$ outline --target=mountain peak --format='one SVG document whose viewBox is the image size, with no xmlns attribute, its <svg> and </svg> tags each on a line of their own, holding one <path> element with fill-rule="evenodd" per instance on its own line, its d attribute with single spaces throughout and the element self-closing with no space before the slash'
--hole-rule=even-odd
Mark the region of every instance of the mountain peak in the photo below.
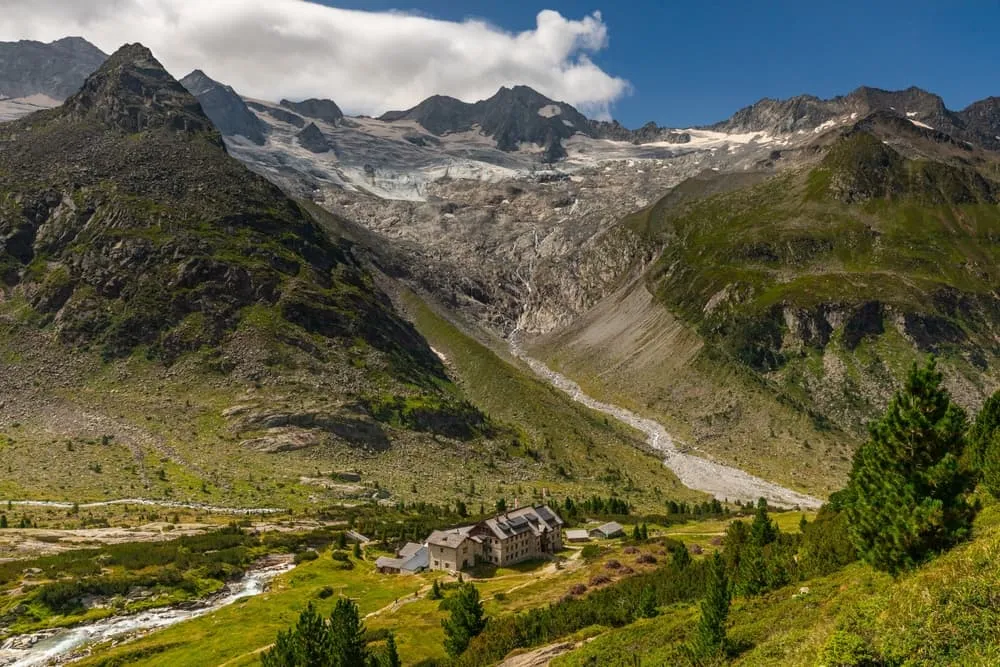
<svg viewBox="0 0 1000 667">
<path fill-rule="evenodd" d="M 67 114 L 94 118 L 107 125 L 132 133 L 157 128 L 166 128 L 178 131 L 197 132 L 213 131 L 214 127 L 195 98 L 165 70 L 149 49 L 139 43 L 127 44 L 110 56 L 100 68 L 85 81 L 81 90 L 67 100 L 64 106 Z"/>
<path fill-rule="evenodd" d="M 343 118 L 343 114 L 341 110 L 334 101 L 327 99 L 321 99 L 311 98 L 298 102 L 294 102 L 287 99 L 282 99 L 279 104 L 283 107 L 287 108 L 303 116 L 333 124 L 335 124 Z"/>
<path fill-rule="evenodd" d="M 7 97 L 18 98 L 41 94 L 62 101 L 80 89 L 86 77 L 95 71 L 108 57 L 94 45 L 79 37 L 68 37 L 48 44 L 36 41 L 0 42 L 0 93 Z"/>
</svg>

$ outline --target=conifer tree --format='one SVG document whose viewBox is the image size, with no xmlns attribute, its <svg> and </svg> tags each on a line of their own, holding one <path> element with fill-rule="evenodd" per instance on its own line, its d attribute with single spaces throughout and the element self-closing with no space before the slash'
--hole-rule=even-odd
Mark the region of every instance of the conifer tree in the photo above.
<svg viewBox="0 0 1000 667">
<path fill-rule="evenodd" d="M 474 585 L 470 583 L 462 586 L 452 600 L 450 618 L 441 621 L 445 631 L 445 648 L 450 656 L 455 657 L 464 652 L 471 640 L 482 632 L 486 625 L 486 619 L 480 600 L 478 591 Z"/>
<path fill-rule="evenodd" d="M 750 538 L 752 543 L 758 547 L 762 547 L 773 542 L 777 539 L 778 531 L 776 524 L 770 518 L 768 512 L 768 507 L 766 499 L 762 497 L 757 501 L 755 516 L 750 528 Z"/>
<path fill-rule="evenodd" d="M 363 558 L 363 555 L 360 543 L 355 541 L 353 548 L 353 555 L 355 559 L 360 560 Z"/>
<path fill-rule="evenodd" d="M 429 594 L 429 599 L 434 600 L 442 599 L 442 595 L 439 583 L 437 579 L 435 579 L 432 584 L 431 590 Z"/>
<path fill-rule="evenodd" d="M 988 450 L 1000 426 L 1000 390 L 988 398 L 984 403 L 976 418 L 975 422 L 969 430 L 967 447 L 969 461 L 973 468 L 985 472 L 984 468 Z"/>
<path fill-rule="evenodd" d="M 646 523 L 643 523 L 641 527 L 641 539 L 645 541 L 646 540 L 648 540 L 648 527 Z"/>
<path fill-rule="evenodd" d="M 673 566 L 678 570 L 683 570 L 689 566 L 692 561 L 690 554 L 688 551 L 687 547 L 681 544 L 671 550 L 671 561 Z"/>
<path fill-rule="evenodd" d="M 947 548 L 968 535 L 974 513 L 966 499 L 974 480 L 961 464 L 965 442 L 966 419 L 963 411 L 951 401 L 932 357 L 924 368 L 913 367 L 902 390 L 895 395 L 882 418 L 869 427 L 869 438 L 856 452 L 848 486 L 847 516 L 851 539 L 862 558 L 878 569 L 896 574 L 917 564 L 931 554 Z"/>
<path fill-rule="evenodd" d="M 633 528 L 632 535 L 632 539 L 637 541 L 641 540 L 641 531 L 640 527 L 637 523 Z"/>
<path fill-rule="evenodd" d="M 996 432 L 993 436 L 985 448 L 981 468 L 982 483 L 989 493 L 996 498 L 1000 498 L 1000 432 Z"/>
<path fill-rule="evenodd" d="M 340 664 L 333 661 L 330 631 L 311 603 L 300 615 L 296 625 L 287 631 L 280 632 L 273 648 L 262 656 L 263 667 L 295 667 L 302 665 L 325 667 Z"/>
<path fill-rule="evenodd" d="M 8 521 L 7 517 L 4 513 L 3 515 L 0 515 L 0 529 L 4 529 L 8 528 Z"/>
<path fill-rule="evenodd" d="M 652 586 L 646 585 L 641 592 L 639 602 L 639 616 L 645 618 L 652 618 L 658 615 L 657 602 L 655 591 Z"/>
<path fill-rule="evenodd" d="M 724 561 L 719 553 L 715 552 L 708 570 L 706 593 L 701 603 L 701 616 L 692 641 L 688 646 L 687 651 L 696 664 L 702 664 L 710 659 L 721 655 L 726 649 L 726 625 L 731 599 Z"/>
<path fill-rule="evenodd" d="M 357 605 L 353 600 L 343 598 L 338 599 L 330 618 L 330 642 L 331 652 L 334 658 L 333 664 L 337 667 L 365 667 L 368 655 L 364 639 L 365 629 L 361 623 Z M 314 663 L 305 663 L 311 665 Z"/>
<path fill-rule="evenodd" d="M 398 652 L 394 635 L 391 631 L 386 642 L 386 650 L 384 663 L 385 667 L 401 667 L 401 661 Z"/>
</svg>

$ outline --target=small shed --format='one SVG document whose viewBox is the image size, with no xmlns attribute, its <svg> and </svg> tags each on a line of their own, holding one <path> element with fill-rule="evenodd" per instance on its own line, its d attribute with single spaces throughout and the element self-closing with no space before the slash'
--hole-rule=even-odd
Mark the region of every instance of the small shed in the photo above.
<svg viewBox="0 0 1000 667">
<path fill-rule="evenodd" d="M 568 542 L 585 542 L 591 539 L 590 535 L 586 529 L 571 529 L 566 531 L 566 538 Z"/>
<path fill-rule="evenodd" d="M 396 558 L 384 557 L 378 558 L 375 563 L 376 570 L 384 574 L 416 573 L 427 568 L 429 559 L 429 549 L 424 545 L 413 543 L 408 543 L 398 552 Z"/>
<path fill-rule="evenodd" d="M 620 524 L 616 522 L 608 522 L 608 523 L 593 529 L 590 532 L 591 537 L 602 539 L 607 539 L 617 537 L 624 535 L 624 527 Z"/>
</svg>

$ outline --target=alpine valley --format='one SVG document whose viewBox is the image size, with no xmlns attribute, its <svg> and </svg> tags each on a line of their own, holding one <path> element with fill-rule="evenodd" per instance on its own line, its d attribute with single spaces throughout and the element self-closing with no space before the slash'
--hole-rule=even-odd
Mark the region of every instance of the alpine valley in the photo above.
<svg viewBox="0 0 1000 667">
<path fill-rule="evenodd" d="M 213 568 L 239 567 L 289 546 L 300 566 L 269 595 L 284 601 L 273 617 L 254 599 L 260 643 L 233 646 L 203 622 L 192 654 L 173 628 L 126 645 L 108 644 L 51 659 L 87 658 L 86 664 L 256 664 L 275 635 L 316 596 L 362 599 L 372 644 L 399 632 L 403 649 L 439 665 L 440 637 L 423 647 L 421 633 L 442 633 L 437 604 L 424 601 L 432 579 L 387 585 L 378 570 L 349 573 L 345 550 L 314 563 L 299 555 L 332 545 L 331 525 L 402 543 L 469 517 L 572 498 L 590 504 L 578 516 L 681 515 L 703 521 L 671 534 L 672 519 L 662 521 L 662 559 L 685 569 L 678 554 L 719 545 L 731 514 L 762 497 L 782 513 L 774 530 L 798 532 L 799 511 L 812 512 L 848 482 L 854 453 L 917 365 L 932 355 L 954 404 L 976 414 L 1000 384 L 1000 97 L 982 99 L 959 111 L 918 87 L 894 92 L 865 87 L 828 99 L 761 100 L 710 126 L 629 128 L 597 120 L 525 86 L 502 87 L 488 100 L 465 101 L 438 95 L 377 117 L 346 115 L 334 99 L 254 100 L 211 76 L 213 67 L 170 74 L 149 50 L 137 43 L 107 55 L 81 38 L 0 44 L 0 501 L 39 531 L 90 512 L 73 544 L 96 539 L 84 530 L 189 523 L 192 542 L 156 566 L 206 567 L 175 575 L 193 583 L 125 585 L 114 593 L 80 592 L 65 609 L 47 603 L 0 561 L 0 638 L 31 636 L 44 643 L 58 627 L 224 593 Z M 757 612 L 777 627 L 800 612 L 748 601 L 735 612 L 748 664 L 896 664 L 888 621 L 895 594 L 917 605 L 920 582 L 902 590 L 856 564 L 801 575 L 826 577 L 811 586 L 842 594 L 831 607 L 809 607 L 812 649 L 826 645 L 841 607 L 872 590 L 872 662 L 811 662 L 755 625 Z M 613 647 L 630 641 L 643 664 L 680 664 L 678 651 L 657 653 L 634 626 L 646 589 L 636 584 L 628 619 L 598 617 L 561 635 L 540 621 L 561 648 L 545 654 L 527 629 L 486 624 L 480 653 L 460 650 L 453 664 L 497 664 L 510 649 L 535 649 L 502 665 L 621 664 Z M 669 635 L 696 617 L 689 593 L 712 578 L 708 557 L 695 575 L 659 581 L 652 548 L 606 546 L 604 566 L 582 551 L 567 571 L 591 588 L 604 571 L 625 566 L 680 610 L 667 625 L 644 616 L 649 632 Z M 535 575 L 514 569 L 482 576 L 492 617 L 535 613 L 568 588 L 562 563 Z M 199 551 L 196 542 L 235 511 L 268 518 L 258 533 L 312 531 L 293 544 L 250 540 L 237 527 L 222 544 Z M 0 534 L 0 556 L 57 558 L 70 548 L 29 531 L 5 541 Z M 997 543 L 974 542 L 940 567 L 960 569 Z M 980 664 L 968 652 L 911 664 Z M 29 649 L 2 643 L 0 664 L 18 663 Z M 134 507 L 169 508 L 185 519 L 168 522 Z M 38 565 L 38 578 L 84 565 Z M 990 504 L 984 529 L 996 538 L 996 507 Z M 392 619 L 417 588 L 402 627 Z M 636 518 L 635 545 L 650 545 Z"/>
</svg>

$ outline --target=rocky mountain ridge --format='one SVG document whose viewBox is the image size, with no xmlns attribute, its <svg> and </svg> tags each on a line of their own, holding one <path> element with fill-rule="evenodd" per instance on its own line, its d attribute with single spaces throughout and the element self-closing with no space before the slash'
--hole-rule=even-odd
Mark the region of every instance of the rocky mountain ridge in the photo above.
<svg viewBox="0 0 1000 667">
<path fill-rule="evenodd" d="M 915 123 L 944 132 L 953 137 L 992 150 L 1000 150 L 1000 101 L 994 97 L 978 101 L 959 111 L 948 110 L 939 96 L 916 87 L 898 91 L 891 91 L 863 86 L 848 94 L 824 100 L 810 95 L 805 95 L 783 100 L 763 99 L 738 111 L 730 119 L 708 126 L 712 130 L 727 132 L 765 132 L 780 134 L 812 130 L 826 123 L 832 124 L 845 117 L 854 120 L 877 111 L 892 112 Z"/>
<path fill-rule="evenodd" d="M 108 56 L 80 37 L 68 37 L 46 44 L 36 41 L 0 42 L 0 98 L 18 99 L 39 95 L 61 101 L 78 90 L 87 76 L 99 67 Z"/>
</svg>

